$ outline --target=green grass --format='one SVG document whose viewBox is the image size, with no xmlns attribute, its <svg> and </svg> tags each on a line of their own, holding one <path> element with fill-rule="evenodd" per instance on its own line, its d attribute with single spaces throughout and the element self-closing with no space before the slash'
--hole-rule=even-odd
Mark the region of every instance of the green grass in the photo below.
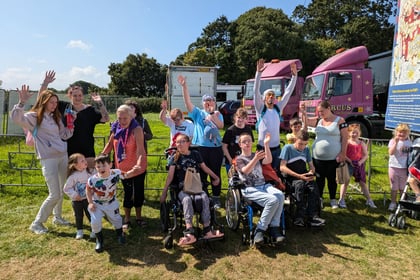
<svg viewBox="0 0 420 280">
<path fill-rule="evenodd" d="M 146 228 L 132 227 L 127 236 L 127 244 L 121 247 L 116 243 L 115 234 L 110 224 L 104 220 L 104 229 L 106 249 L 103 254 L 94 253 L 94 243 L 87 239 L 75 241 L 75 227 L 53 226 L 50 218 L 46 225 L 51 232 L 46 235 L 34 235 L 28 229 L 47 193 L 39 170 L 24 172 L 24 181 L 38 184 L 43 187 L 31 187 L 7 185 L 20 183 L 19 172 L 9 168 L 8 152 L 19 150 L 18 139 L 3 139 L 0 151 L 0 183 L 4 184 L 0 189 L 0 272 L 0 279 L 151 279 L 155 278 L 168 279 L 319 279 L 337 278 L 380 279 L 417 279 L 419 254 L 420 221 L 407 218 L 407 228 L 402 230 L 388 226 L 387 220 L 389 214 L 386 210 L 389 188 L 386 168 L 387 164 L 386 146 L 372 146 L 372 174 L 371 188 L 378 209 L 373 210 L 365 208 L 363 196 L 355 192 L 351 193 L 347 203 L 348 209 L 331 210 L 330 206 L 324 209 L 322 215 L 327 221 L 325 228 L 319 230 L 288 228 L 286 243 L 278 248 L 264 247 L 260 249 L 250 248 L 241 244 L 241 230 L 234 232 L 225 228 L 226 236 L 225 241 L 212 243 L 210 247 L 175 248 L 171 250 L 164 249 L 161 242 L 164 235 L 160 231 L 158 198 L 166 176 L 164 173 L 149 173 L 147 182 L 146 201 L 143 212 L 149 224 Z M 146 114 L 155 136 L 148 144 L 149 154 L 160 154 L 169 144 L 169 129 L 159 122 L 157 114 Z M 74 221 L 70 200 L 66 197 L 63 206 L 64 218 Z M 109 125 L 99 125 L 96 130 L 96 135 L 106 138 L 109 132 Z M 158 157 L 149 157 L 149 171 L 158 163 Z M 31 161 L 18 158 L 16 163 L 26 165 Z M 223 169 L 222 174 L 223 187 L 227 187 L 226 175 Z M 224 223 L 224 211 L 220 210 L 218 220 Z M 29 151 L 28 147 L 21 145 L 21 150 Z M 122 191 L 117 195 L 122 202 Z M 180 236 L 180 232 L 176 232 L 176 241 Z M 102 149 L 101 144 L 97 144 L 97 150 Z M 85 233 L 89 233 L 87 221 Z"/>
</svg>

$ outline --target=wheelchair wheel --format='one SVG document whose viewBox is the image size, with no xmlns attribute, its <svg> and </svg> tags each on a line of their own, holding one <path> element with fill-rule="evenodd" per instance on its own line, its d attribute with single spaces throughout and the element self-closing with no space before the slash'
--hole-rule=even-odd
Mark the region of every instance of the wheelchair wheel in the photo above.
<svg viewBox="0 0 420 280">
<path fill-rule="evenodd" d="M 163 241 L 164 245 L 165 248 L 168 249 L 172 249 L 173 247 L 173 238 L 171 234 L 170 234 L 166 236 Z"/>
<path fill-rule="evenodd" d="M 396 225 L 397 218 L 395 214 L 393 213 L 391 214 L 390 215 L 388 219 L 388 223 L 391 227 L 395 227 Z"/>
<path fill-rule="evenodd" d="M 167 202 L 160 204 L 160 219 L 162 232 L 167 232 L 170 226 L 169 213 L 169 207 Z"/>
<path fill-rule="evenodd" d="M 401 216 L 397 218 L 397 223 L 396 223 L 398 228 L 400 229 L 404 229 L 406 224 L 405 219 L 405 217 L 403 216 Z"/>
<path fill-rule="evenodd" d="M 227 224 L 229 228 L 235 231 L 238 229 L 239 225 L 239 212 L 238 214 L 240 207 L 240 197 L 239 190 L 237 189 L 230 188 L 227 193 L 225 206 L 226 212 L 226 216 Z"/>
</svg>

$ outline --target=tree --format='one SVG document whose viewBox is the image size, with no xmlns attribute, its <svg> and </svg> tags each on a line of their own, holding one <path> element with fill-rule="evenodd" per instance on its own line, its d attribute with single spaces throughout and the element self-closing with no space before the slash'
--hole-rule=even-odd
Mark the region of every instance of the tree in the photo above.
<svg viewBox="0 0 420 280">
<path fill-rule="evenodd" d="M 255 75 L 255 64 L 258 58 L 264 58 L 268 60 L 276 58 L 284 60 L 287 59 L 300 58 L 307 46 L 302 37 L 300 36 L 298 26 L 285 15 L 282 10 L 262 7 L 256 7 L 241 15 L 235 22 L 235 35 L 232 40 L 235 47 L 234 52 L 237 63 L 237 70 L 241 75 L 243 81 Z"/>
<path fill-rule="evenodd" d="M 394 26 L 389 20 L 391 16 L 395 15 L 397 0 L 382 0 L 378 1 L 366 0 L 314 0 L 306 8 L 300 5 L 295 8 L 292 18 L 301 26 L 305 39 L 315 44 L 324 40 L 329 41 L 333 40 L 335 43 L 335 49 L 342 47 L 349 48 L 364 44 L 372 55 L 373 54 L 391 49 Z"/>
<path fill-rule="evenodd" d="M 137 54 L 135 55 L 129 54 L 123 63 L 111 63 L 108 73 L 111 77 L 110 90 L 113 94 L 140 97 L 163 96 L 167 66 L 160 65 L 154 58 L 148 58 L 146 53 L 141 55 Z"/>
</svg>

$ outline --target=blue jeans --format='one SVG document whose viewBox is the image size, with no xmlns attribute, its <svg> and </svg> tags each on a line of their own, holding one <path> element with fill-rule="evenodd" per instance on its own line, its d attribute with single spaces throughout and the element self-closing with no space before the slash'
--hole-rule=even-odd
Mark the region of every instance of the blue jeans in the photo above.
<svg viewBox="0 0 420 280">
<path fill-rule="evenodd" d="M 263 210 L 259 221 L 256 228 L 266 231 L 269 226 L 274 227 L 280 227 L 280 220 L 283 209 L 284 199 L 284 195 L 281 191 L 274 187 L 270 184 L 265 184 L 260 186 L 250 187 L 241 190 L 244 197 L 249 200 L 263 207 Z"/>
</svg>

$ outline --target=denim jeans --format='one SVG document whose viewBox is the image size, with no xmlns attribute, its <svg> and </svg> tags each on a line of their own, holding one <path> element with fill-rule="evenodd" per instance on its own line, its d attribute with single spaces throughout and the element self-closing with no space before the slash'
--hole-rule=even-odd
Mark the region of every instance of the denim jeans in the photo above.
<svg viewBox="0 0 420 280">
<path fill-rule="evenodd" d="M 265 184 L 260 186 L 248 187 L 241 190 L 244 197 L 249 200 L 263 207 L 264 207 L 259 221 L 256 228 L 266 231 L 269 226 L 274 227 L 280 227 L 280 220 L 283 209 L 284 199 L 284 194 L 279 190 L 270 184 Z"/>
</svg>

